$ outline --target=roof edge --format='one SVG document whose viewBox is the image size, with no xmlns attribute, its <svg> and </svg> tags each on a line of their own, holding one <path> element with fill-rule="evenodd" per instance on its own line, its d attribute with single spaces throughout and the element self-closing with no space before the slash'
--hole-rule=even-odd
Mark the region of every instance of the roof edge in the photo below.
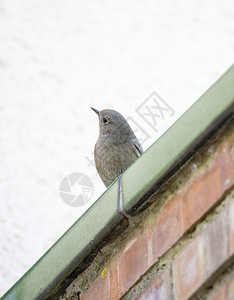
<svg viewBox="0 0 234 300">
<path fill-rule="evenodd" d="M 134 213 L 139 210 L 152 193 L 159 187 L 163 180 L 169 177 L 201 144 L 203 140 L 213 133 L 233 112 L 234 108 L 234 65 L 191 107 L 125 172 L 120 180 L 116 180 L 106 191 L 85 213 L 44 255 L 1 299 L 44 299 L 53 292 L 58 289 L 62 281 L 72 273 L 87 257 L 116 227 L 125 217 L 125 212 Z"/>
</svg>

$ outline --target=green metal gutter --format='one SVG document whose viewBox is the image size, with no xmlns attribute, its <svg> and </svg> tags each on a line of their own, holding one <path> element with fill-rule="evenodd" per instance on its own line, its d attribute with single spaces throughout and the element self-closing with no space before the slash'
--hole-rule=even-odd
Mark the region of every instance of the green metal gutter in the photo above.
<svg viewBox="0 0 234 300">
<path fill-rule="evenodd" d="M 95 245 L 107 235 L 112 228 L 114 228 L 119 221 L 120 216 L 118 210 L 118 188 L 117 184 L 114 184 L 101 196 L 99 200 L 95 202 L 89 210 L 76 222 L 72 226 L 43 256 L 1 299 L 24 299 L 28 300 L 33 299 L 44 299 L 56 286 L 60 282 L 88 255 Z"/>
<path fill-rule="evenodd" d="M 176 123 L 135 162 L 123 175 L 120 180 L 115 181 L 111 186 L 92 206 L 43 256 L 1 299 L 44 299 L 59 286 L 70 273 L 76 269 L 93 250 L 119 223 L 124 214 L 123 208 L 129 212 L 133 212 L 145 195 L 149 196 L 155 183 L 159 182 L 189 154 L 204 139 L 219 125 L 225 121 L 233 112 L 234 108 L 234 65 L 176 122 Z"/>
<path fill-rule="evenodd" d="M 124 206 L 127 211 L 133 212 L 135 207 L 139 205 L 139 201 L 152 186 L 163 177 L 177 164 L 178 160 L 182 161 L 185 156 L 198 146 L 201 141 L 207 138 L 211 132 L 231 114 L 234 112 L 234 64 L 214 85 L 169 128 L 146 152 L 141 159 L 137 160 L 123 175 Z"/>
</svg>

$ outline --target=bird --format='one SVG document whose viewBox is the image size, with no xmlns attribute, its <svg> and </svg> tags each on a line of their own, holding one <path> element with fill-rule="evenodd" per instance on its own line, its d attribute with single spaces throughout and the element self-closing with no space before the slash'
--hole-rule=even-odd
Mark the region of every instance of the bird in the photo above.
<svg viewBox="0 0 234 300">
<path fill-rule="evenodd" d="M 128 123 L 124 117 L 118 112 L 114 110 L 110 109 L 106 109 L 99 111 L 92 107 L 90 108 L 98 115 L 99 121 L 99 135 L 96 143 L 94 149 L 94 155 L 95 165 L 98 173 L 105 186 L 109 187 L 114 180 L 118 177 L 138 158 L 143 154 L 143 149 L 139 141 Z"/>
</svg>

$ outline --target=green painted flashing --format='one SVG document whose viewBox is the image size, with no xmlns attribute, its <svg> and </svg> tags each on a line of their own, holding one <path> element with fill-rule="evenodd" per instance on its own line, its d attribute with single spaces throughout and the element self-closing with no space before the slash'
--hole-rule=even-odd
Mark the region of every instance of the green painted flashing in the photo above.
<svg viewBox="0 0 234 300">
<path fill-rule="evenodd" d="M 233 112 L 234 96 L 234 64 L 207 92 L 176 121 L 143 155 L 142 158 L 137 160 L 123 175 L 123 199 L 125 210 L 130 211 L 136 206 L 139 201 L 144 195 L 187 151 L 193 147 L 195 142 L 199 140 L 215 123 L 223 114 Z"/>
<path fill-rule="evenodd" d="M 118 185 L 114 183 L 86 212 L 44 255 L 4 296 L 0 299 L 28 299 L 44 299 L 49 292 L 54 289 L 56 285 L 82 261 L 92 249 L 94 245 L 101 241 L 96 241 L 97 235 L 101 240 L 108 234 L 111 228 L 114 228 L 119 221 L 118 202 Z"/>
<path fill-rule="evenodd" d="M 154 184 L 182 157 L 207 130 L 211 130 L 211 126 L 217 122 L 228 111 L 233 110 L 234 96 L 234 66 L 232 66 L 178 121 L 138 159 L 122 176 L 122 197 L 119 197 L 119 181 L 116 181 L 68 231 L 56 242 L 34 266 L 0 299 L 43 299 L 61 283 L 84 259 L 92 250 L 95 246 L 103 240 L 111 230 L 115 228 L 121 217 L 120 211 L 123 203 L 125 209 L 129 211 L 136 206 L 139 201 Z"/>
</svg>

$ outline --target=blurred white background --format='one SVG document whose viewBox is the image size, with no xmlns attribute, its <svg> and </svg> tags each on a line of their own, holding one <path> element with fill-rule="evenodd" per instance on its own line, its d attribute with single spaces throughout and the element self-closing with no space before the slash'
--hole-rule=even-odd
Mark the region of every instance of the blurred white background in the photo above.
<svg viewBox="0 0 234 300">
<path fill-rule="evenodd" d="M 136 108 L 155 90 L 175 111 L 173 118 L 167 118 L 159 132 L 155 133 L 145 124 L 141 123 L 152 138 L 144 146 L 144 150 L 151 144 L 214 83 L 233 64 L 234 48 L 234 4 L 233 0 L 181 1 L 148 0 L 144 1 L 117 1 L 37 0 L 33 1 L 1 0 L 0 5 L 0 254 L 0 295 L 10 288 L 78 218 L 105 189 L 92 166 L 88 167 L 88 158 L 92 158 L 91 154 L 98 135 L 98 119 L 89 106 L 99 109 L 110 108 L 120 111 L 125 117 L 131 116 L 137 121 Z M 81 172 L 86 174 L 93 180 L 95 193 L 89 205 L 79 208 L 67 206 L 61 199 L 59 193 L 59 186 L 62 179 L 71 172 Z"/>
</svg>

